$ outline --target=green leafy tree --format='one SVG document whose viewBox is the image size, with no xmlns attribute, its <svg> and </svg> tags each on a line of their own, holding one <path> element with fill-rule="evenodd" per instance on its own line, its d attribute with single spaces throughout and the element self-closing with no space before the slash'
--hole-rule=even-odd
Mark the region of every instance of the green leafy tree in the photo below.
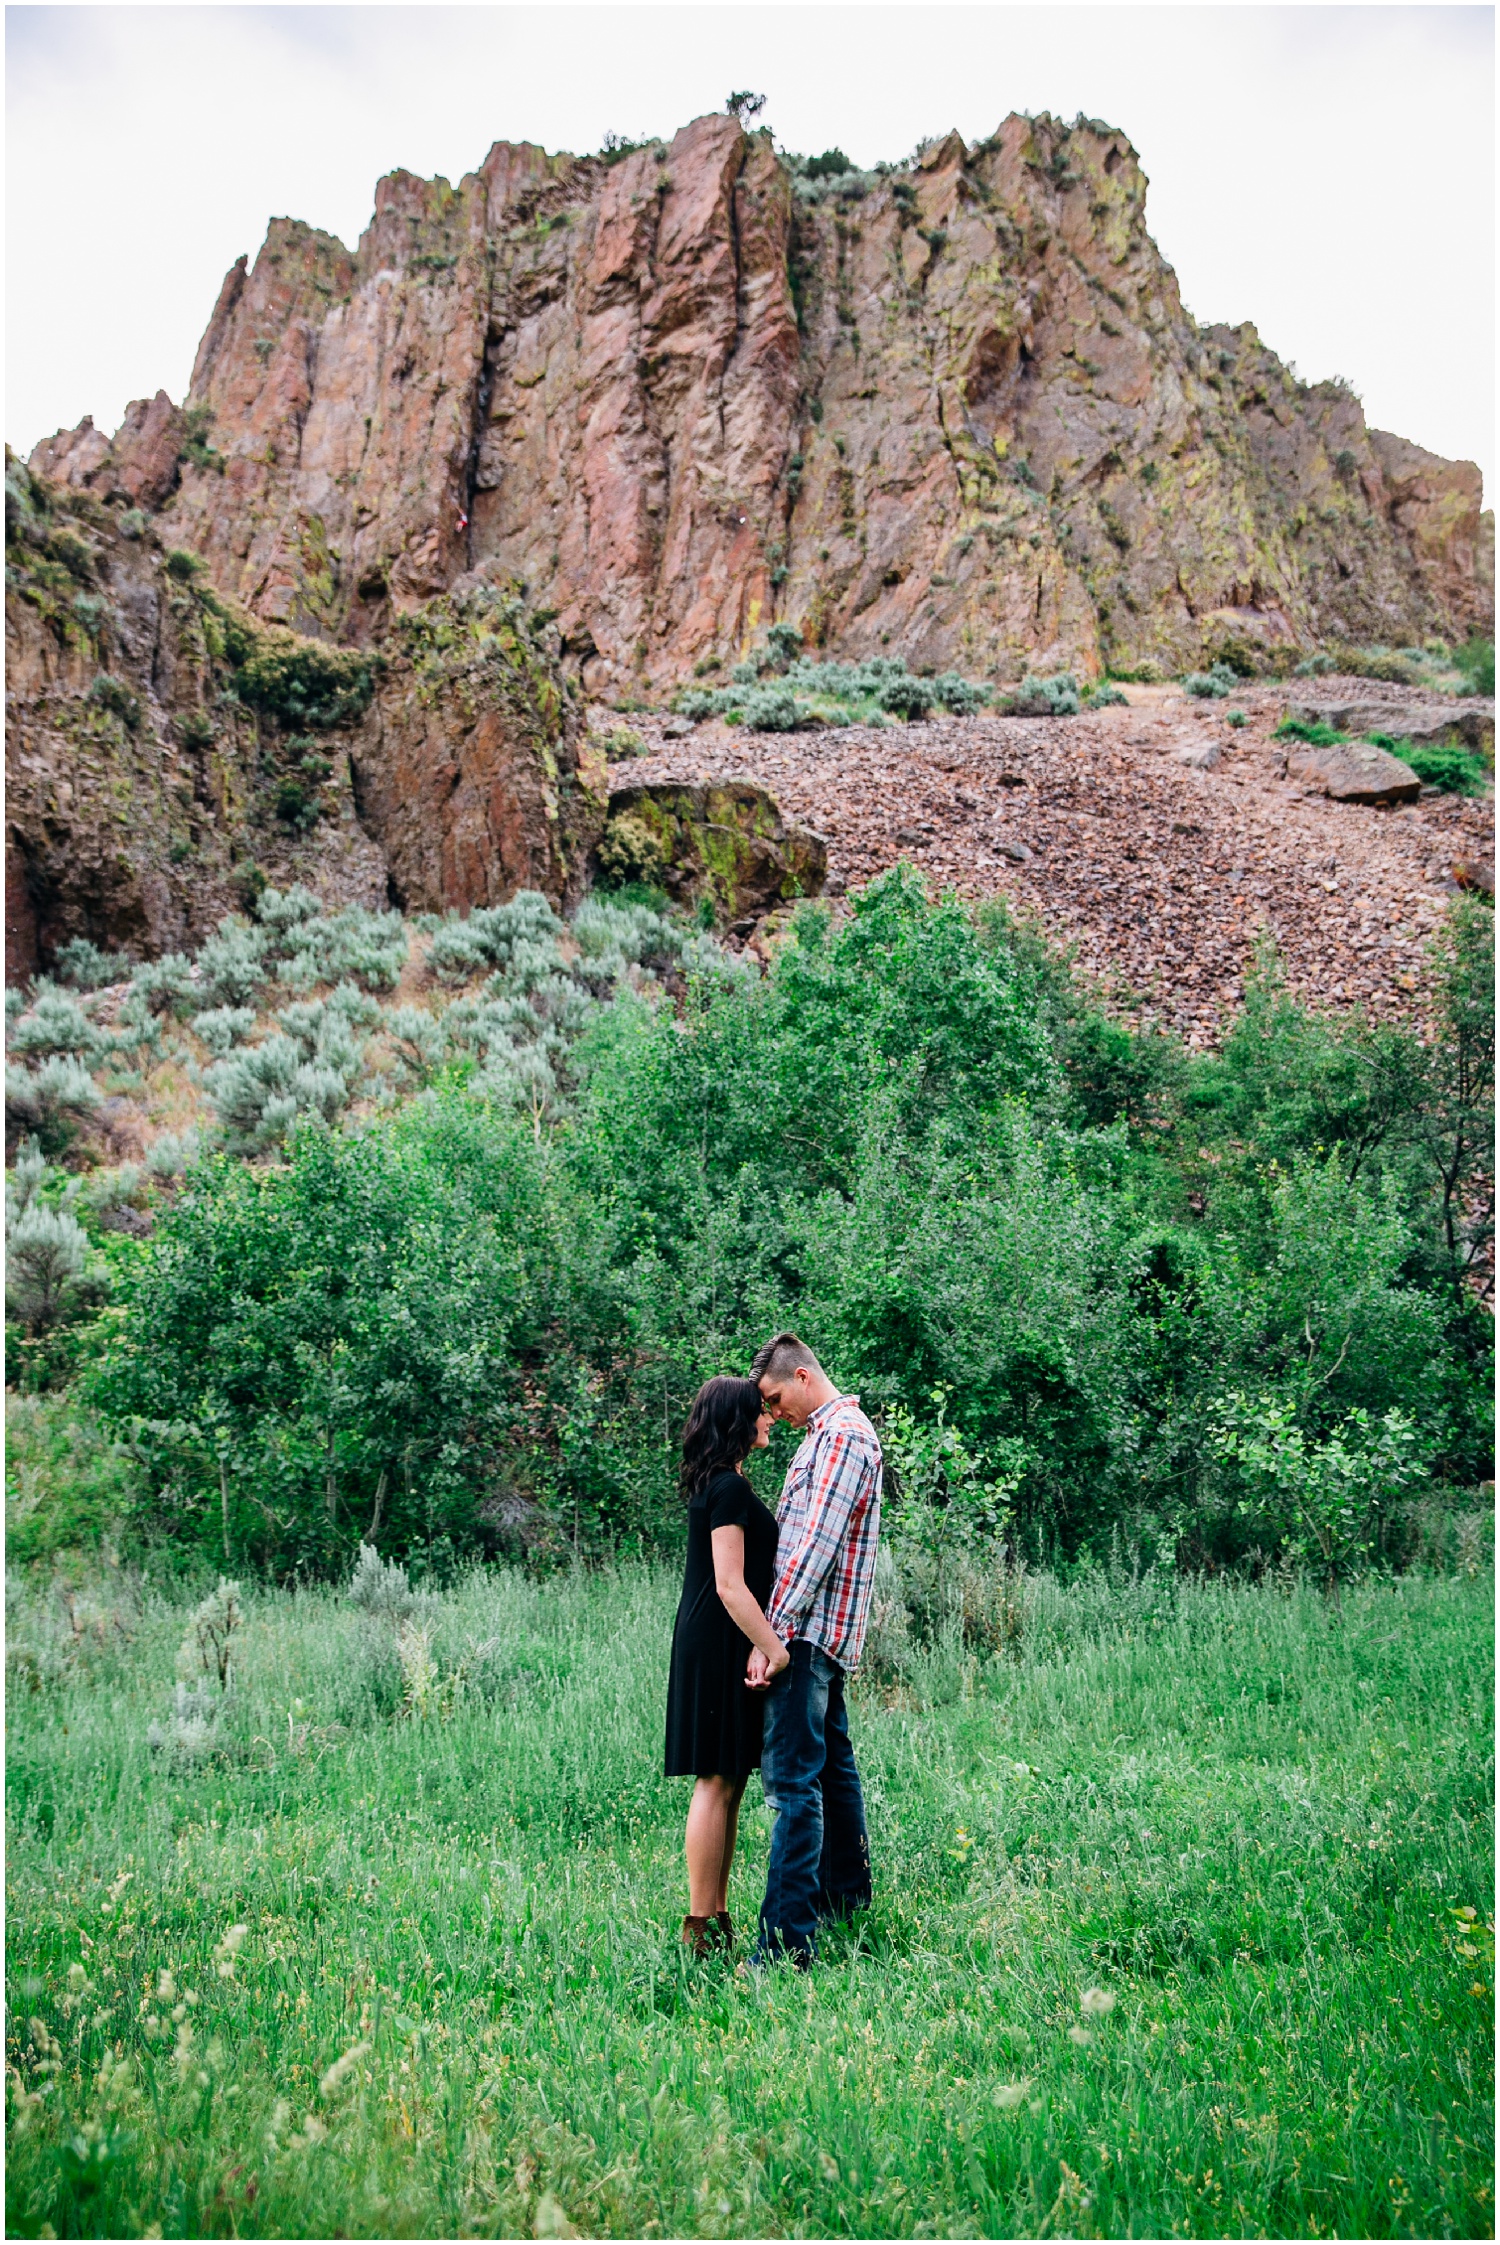
<svg viewBox="0 0 1500 2245">
<path fill-rule="evenodd" d="M 1222 1401 L 1215 1415 L 1213 1441 L 1218 1456 L 1238 1471 L 1245 1503 L 1258 1519 L 1268 1519 L 1271 1535 L 1291 1556 L 1317 1568 L 1326 1594 L 1336 1602 L 1340 1584 L 1379 1548 L 1381 1515 L 1419 1475 L 1415 1430 L 1406 1414 L 1391 1408 L 1379 1421 L 1357 1408 L 1320 1440 L 1308 1436 L 1286 1398 L 1272 1394 L 1250 1397 L 1236 1390 Z"/>
</svg>

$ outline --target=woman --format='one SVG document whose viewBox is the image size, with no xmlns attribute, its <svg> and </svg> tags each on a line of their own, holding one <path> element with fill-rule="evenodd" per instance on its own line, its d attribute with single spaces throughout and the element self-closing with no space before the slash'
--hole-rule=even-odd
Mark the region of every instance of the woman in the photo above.
<svg viewBox="0 0 1500 2245">
<path fill-rule="evenodd" d="M 741 1799 L 750 1773 L 760 1762 L 764 1696 L 746 1685 L 746 1667 L 752 1645 L 765 1653 L 772 1676 L 788 1665 L 789 1655 L 764 1616 L 774 1577 L 777 1524 L 740 1471 L 751 1450 L 766 1446 L 771 1424 L 755 1382 L 722 1376 L 707 1380 L 695 1400 L 682 1435 L 681 1490 L 688 1508 L 688 1543 L 684 1585 L 674 1629 L 667 1706 L 665 1774 L 697 1777 L 685 1831 L 691 1905 L 682 1927 L 682 1941 L 698 1955 L 734 1936 L 726 1898 Z"/>
</svg>

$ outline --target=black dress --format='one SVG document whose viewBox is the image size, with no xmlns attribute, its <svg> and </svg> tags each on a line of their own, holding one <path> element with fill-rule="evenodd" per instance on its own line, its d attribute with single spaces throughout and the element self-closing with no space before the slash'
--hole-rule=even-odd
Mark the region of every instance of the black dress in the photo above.
<svg viewBox="0 0 1500 2245">
<path fill-rule="evenodd" d="M 744 1678 L 751 1645 L 730 1616 L 717 1595 L 711 1540 L 713 1529 L 738 1525 L 745 1533 L 744 1578 L 750 1593 L 765 1611 L 774 1581 L 777 1522 L 741 1474 L 724 1468 L 689 1503 L 685 1580 L 673 1634 L 667 1705 L 665 1771 L 667 1775 L 743 1777 L 760 1765 L 764 1695 L 747 1689 Z"/>
</svg>

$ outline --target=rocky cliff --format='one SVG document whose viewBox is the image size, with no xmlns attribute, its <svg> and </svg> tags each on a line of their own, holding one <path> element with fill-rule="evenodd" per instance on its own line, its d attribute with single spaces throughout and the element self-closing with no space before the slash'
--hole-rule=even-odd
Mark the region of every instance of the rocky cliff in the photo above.
<svg viewBox="0 0 1500 2245">
<path fill-rule="evenodd" d="M 7 978 L 25 978 L 75 935 L 147 955 L 193 945 L 268 885 L 308 884 L 328 903 L 399 904 L 413 910 L 493 903 L 532 887 L 561 904 L 577 899 L 606 814 L 602 756 L 590 750 L 575 690 L 559 668 L 556 635 L 513 597 L 482 589 L 433 601 L 405 619 L 378 653 L 337 646 L 258 619 L 218 593 L 189 551 L 162 547 L 157 517 L 50 485 L 13 462 L 7 473 Z"/>
<path fill-rule="evenodd" d="M 1238 643 L 1267 649 L 1463 637 L 1492 616 L 1492 533 L 1476 470 L 1367 428 L 1357 397 L 1338 383 L 1302 384 L 1246 327 L 1200 329 L 1145 228 L 1146 179 L 1125 135 L 1100 124 L 1014 116 L 974 148 L 952 133 L 904 169 L 810 178 L 730 116 L 711 116 L 613 163 L 502 143 L 458 186 L 391 174 L 357 250 L 286 219 L 225 278 L 181 413 L 164 396 L 135 408 L 112 444 L 87 425 L 40 446 L 32 464 L 54 481 L 165 508 L 170 540 L 202 555 L 215 585 L 259 616 L 361 646 L 385 642 L 399 616 L 454 588 L 508 578 L 558 619 L 566 659 L 595 693 L 661 686 L 736 655 L 758 628 L 788 617 L 815 646 L 1004 679 L 1049 666 L 1182 669 Z"/>
<path fill-rule="evenodd" d="M 1316 647 L 1461 639 L 1493 618 L 1492 528 L 1476 471 L 1369 428 L 1351 391 L 1299 382 L 1246 328 L 1199 329 L 1145 228 L 1145 181 L 1128 141 L 1106 125 L 1013 117 L 975 148 L 949 134 L 908 166 L 868 174 L 800 164 L 725 115 L 628 153 L 580 159 L 502 143 L 458 187 L 391 174 L 357 250 L 287 219 L 226 276 L 181 407 L 163 393 L 133 405 L 112 440 L 85 422 L 7 467 L 8 972 L 28 974 L 72 934 L 151 952 L 193 941 L 264 882 L 309 881 L 326 899 L 469 908 L 535 886 L 559 904 L 578 896 L 605 836 L 608 784 L 582 710 L 587 695 L 627 704 L 723 671 L 779 621 L 831 656 L 901 655 L 913 667 L 1000 681 L 1051 668 L 1178 671 L 1216 658 L 1283 671 Z M 801 859 L 772 806 L 739 806 L 745 895 L 802 886 Z M 712 836 L 683 861 L 708 881 Z"/>
</svg>

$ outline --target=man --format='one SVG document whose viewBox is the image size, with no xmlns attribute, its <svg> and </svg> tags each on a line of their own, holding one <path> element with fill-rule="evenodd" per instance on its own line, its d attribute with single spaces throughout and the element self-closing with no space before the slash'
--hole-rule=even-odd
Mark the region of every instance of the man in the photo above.
<svg viewBox="0 0 1500 2245">
<path fill-rule="evenodd" d="M 771 1416 L 805 1432 L 788 1472 L 778 1512 L 777 1570 L 767 1619 L 790 1653 L 789 1665 L 768 1683 L 766 1654 L 752 1651 L 745 1678 L 752 1689 L 767 1689 L 762 1756 L 762 1788 L 773 1819 L 767 1890 L 760 1917 L 759 1959 L 785 1953 L 803 1968 L 814 1958 L 818 1922 L 843 1917 L 871 1902 L 870 1855 L 862 1792 L 849 1736 L 844 1701 L 845 1679 L 857 1666 L 868 1623 L 879 1534 L 882 1458 L 878 1438 L 854 1396 L 841 1396 L 810 1349 L 792 1333 L 780 1333 L 758 1352 L 750 1370 Z"/>
</svg>

